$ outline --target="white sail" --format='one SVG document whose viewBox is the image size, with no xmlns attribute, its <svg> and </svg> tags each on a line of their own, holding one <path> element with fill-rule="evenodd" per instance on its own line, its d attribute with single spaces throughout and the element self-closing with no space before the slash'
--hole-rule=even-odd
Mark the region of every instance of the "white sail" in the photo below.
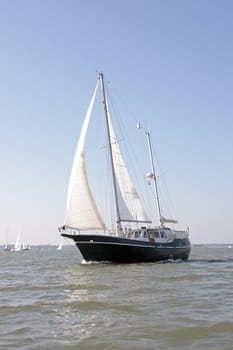
<svg viewBox="0 0 233 350">
<path fill-rule="evenodd" d="M 67 200 L 67 208 L 66 212 L 65 225 L 69 227 L 75 228 L 81 230 L 104 229 L 104 225 L 89 187 L 86 170 L 85 161 L 85 143 L 87 131 L 93 106 L 95 98 L 98 85 L 98 81 L 87 112 L 85 118 L 79 139 L 74 160 L 69 184 Z"/>
<path fill-rule="evenodd" d="M 117 183 L 118 197 L 118 201 L 120 213 L 120 217 L 121 221 L 130 221 L 147 222 L 151 222 L 148 218 L 146 213 L 144 209 L 138 194 L 133 184 L 129 174 L 125 163 L 121 154 L 117 139 L 114 132 L 110 116 L 109 109 L 108 111 L 108 116 L 110 135 L 113 160 L 116 178 Z"/>
<path fill-rule="evenodd" d="M 20 233 L 18 233 L 16 241 L 13 249 L 14 251 L 18 251 L 21 250 L 20 237 Z"/>
<path fill-rule="evenodd" d="M 62 250 L 62 245 L 63 247 L 62 240 L 61 238 L 58 248 L 57 246 L 57 250 Z"/>
</svg>

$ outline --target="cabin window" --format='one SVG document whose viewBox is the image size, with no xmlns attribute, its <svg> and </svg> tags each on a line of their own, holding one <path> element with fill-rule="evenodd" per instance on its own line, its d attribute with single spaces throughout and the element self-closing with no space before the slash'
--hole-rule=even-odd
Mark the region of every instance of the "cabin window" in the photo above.
<svg viewBox="0 0 233 350">
<path fill-rule="evenodd" d="M 167 238 L 167 237 L 164 231 L 160 231 L 160 234 L 162 238 Z"/>
<path fill-rule="evenodd" d="M 160 238 L 160 233 L 156 231 L 154 233 L 154 237 L 159 238 Z"/>
</svg>

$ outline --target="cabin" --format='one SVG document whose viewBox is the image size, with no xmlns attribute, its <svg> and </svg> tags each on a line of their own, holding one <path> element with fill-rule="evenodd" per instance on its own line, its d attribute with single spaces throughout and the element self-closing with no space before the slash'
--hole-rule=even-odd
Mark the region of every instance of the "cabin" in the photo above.
<svg viewBox="0 0 233 350">
<path fill-rule="evenodd" d="M 155 242 L 160 243 L 164 243 L 173 241 L 176 237 L 176 236 L 173 231 L 169 228 L 155 228 L 151 229 L 151 228 L 142 227 L 139 229 L 132 230 L 130 229 L 126 230 L 126 238 L 139 240 Z"/>
</svg>

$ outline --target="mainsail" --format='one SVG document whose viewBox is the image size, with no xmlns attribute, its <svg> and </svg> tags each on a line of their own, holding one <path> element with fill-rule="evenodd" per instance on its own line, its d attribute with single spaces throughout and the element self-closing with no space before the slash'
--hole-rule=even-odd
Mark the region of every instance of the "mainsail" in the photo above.
<svg viewBox="0 0 233 350">
<path fill-rule="evenodd" d="M 131 179 L 126 165 L 121 154 L 118 142 L 114 132 L 110 115 L 109 108 L 108 109 L 108 119 L 110 135 L 111 143 L 112 154 L 113 158 L 114 168 L 117 184 L 118 201 L 120 214 L 120 221 L 124 221 L 147 222 L 151 222 L 148 218 L 142 204 L 138 194 L 135 188 Z"/>
<path fill-rule="evenodd" d="M 104 224 L 96 205 L 89 186 L 87 176 L 85 162 L 85 143 L 87 131 L 98 86 L 98 81 L 95 90 L 85 117 L 83 125 L 79 139 L 73 163 L 70 179 L 67 198 L 67 205 L 65 222 L 65 226 L 82 230 L 99 230 L 104 229 Z"/>
</svg>

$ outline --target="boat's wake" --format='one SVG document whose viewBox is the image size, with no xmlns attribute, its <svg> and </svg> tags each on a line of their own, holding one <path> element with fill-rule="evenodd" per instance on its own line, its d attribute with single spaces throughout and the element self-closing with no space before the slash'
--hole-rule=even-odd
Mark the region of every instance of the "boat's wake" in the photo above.
<svg viewBox="0 0 233 350">
<path fill-rule="evenodd" d="M 169 259 L 161 261 L 155 262 L 151 262 L 150 264 L 178 264 L 182 263 L 183 264 L 187 263 L 192 264 L 210 264 L 229 263 L 233 263 L 233 259 L 229 258 L 230 259 L 190 259 L 186 261 L 185 261 L 181 259 Z M 90 265 L 109 264 L 114 264 L 114 263 L 107 261 L 87 261 L 84 259 L 83 259 L 80 264 L 83 265 Z M 148 264 L 148 263 L 141 262 L 137 264 Z"/>
<path fill-rule="evenodd" d="M 107 261 L 86 261 L 84 258 L 81 262 L 81 265 L 91 265 L 106 264 L 112 264 L 111 262 Z"/>
<path fill-rule="evenodd" d="M 84 258 L 81 262 L 81 265 L 87 265 L 98 264 L 98 262 L 94 261 L 86 261 Z"/>
<path fill-rule="evenodd" d="M 185 262 L 181 259 L 168 259 L 166 260 L 156 262 L 159 264 L 176 263 L 181 263 Z"/>
</svg>

